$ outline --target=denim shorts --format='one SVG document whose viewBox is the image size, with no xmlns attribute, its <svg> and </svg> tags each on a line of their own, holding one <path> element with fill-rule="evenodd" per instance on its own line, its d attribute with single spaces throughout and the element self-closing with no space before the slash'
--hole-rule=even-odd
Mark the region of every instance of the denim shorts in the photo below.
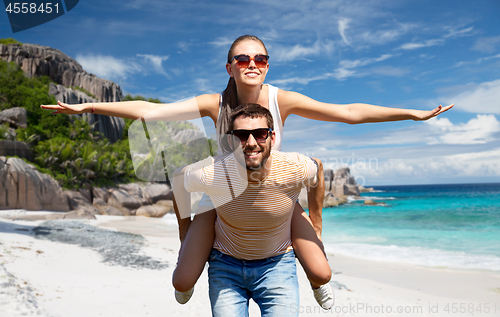
<svg viewBox="0 0 500 317">
<path fill-rule="evenodd" d="M 247 317 L 249 313 L 248 309 L 250 297 L 254 300 L 260 308 L 262 317 L 279 316 L 298 316 L 297 310 L 292 308 L 299 306 L 299 292 L 295 256 L 293 250 L 284 254 L 260 260 L 241 260 L 212 249 L 209 260 L 208 274 L 209 278 L 209 293 L 212 311 L 212 315 L 216 317 Z"/>
</svg>

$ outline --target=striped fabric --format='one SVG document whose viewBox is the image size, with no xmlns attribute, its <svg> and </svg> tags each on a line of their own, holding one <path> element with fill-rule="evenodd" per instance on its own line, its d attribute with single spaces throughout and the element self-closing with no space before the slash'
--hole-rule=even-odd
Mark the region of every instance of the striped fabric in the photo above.
<svg viewBox="0 0 500 317">
<path fill-rule="evenodd" d="M 291 220 L 293 208 L 301 189 L 305 185 L 314 184 L 316 180 L 317 167 L 311 159 L 297 153 L 286 153 L 271 151 L 272 168 L 267 177 L 258 183 L 246 180 L 246 168 L 236 162 L 234 154 L 229 154 L 210 158 L 190 166 L 186 169 L 185 180 L 185 187 L 188 192 L 201 191 L 209 195 L 216 208 L 218 217 L 215 226 L 215 235 L 214 248 L 224 253 L 239 259 L 249 260 L 262 259 L 285 253 L 291 250 Z"/>
</svg>

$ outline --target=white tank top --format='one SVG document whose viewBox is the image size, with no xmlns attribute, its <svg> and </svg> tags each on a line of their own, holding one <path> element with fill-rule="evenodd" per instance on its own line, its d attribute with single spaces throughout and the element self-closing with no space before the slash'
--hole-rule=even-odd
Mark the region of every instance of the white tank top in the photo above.
<svg viewBox="0 0 500 317">
<path fill-rule="evenodd" d="M 269 110 L 272 114 L 275 134 L 275 143 L 272 149 L 277 151 L 281 151 L 282 145 L 283 129 L 283 125 L 279 109 L 277 97 L 278 92 L 279 88 L 268 84 L 267 83 L 269 94 L 268 98 Z M 221 95 L 221 99 L 219 109 L 219 113 L 217 121 L 217 126 L 219 126 L 221 117 L 220 115 L 222 104 L 222 92 Z M 219 143 L 219 134 L 218 129 L 216 129 L 217 133 L 217 140 L 218 144 L 219 154 L 223 154 Z"/>
</svg>

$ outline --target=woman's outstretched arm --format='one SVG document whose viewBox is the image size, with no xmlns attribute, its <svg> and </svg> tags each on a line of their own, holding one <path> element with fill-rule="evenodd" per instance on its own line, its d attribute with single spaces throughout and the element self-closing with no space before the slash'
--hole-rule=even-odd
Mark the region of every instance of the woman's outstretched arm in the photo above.
<svg viewBox="0 0 500 317">
<path fill-rule="evenodd" d="M 278 103 L 280 106 L 280 110 L 283 122 L 289 114 L 295 114 L 306 118 L 323 121 L 342 122 L 351 124 L 355 124 L 373 122 L 382 122 L 406 120 L 426 120 L 436 116 L 452 108 L 453 104 L 446 107 L 439 106 L 433 110 L 427 111 L 411 109 L 391 108 L 361 103 L 343 104 L 332 104 L 320 102 L 299 93 L 280 90 L 278 94 Z"/>
<path fill-rule="evenodd" d="M 140 100 L 134 101 L 91 103 L 75 104 L 71 105 L 60 102 L 56 105 L 42 105 L 41 108 L 49 110 L 53 110 L 53 114 L 62 113 L 69 114 L 94 113 L 104 115 L 133 119 L 144 118 L 146 121 L 151 120 L 166 120 L 170 121 L 177 120 L 186 120 L 195 119 L 200 117 L 209 116 L 216 122 L 219 104 L 219 94 L 203 95 L 180 102 L 165 104 L 158 104 Z"/>
</svg>

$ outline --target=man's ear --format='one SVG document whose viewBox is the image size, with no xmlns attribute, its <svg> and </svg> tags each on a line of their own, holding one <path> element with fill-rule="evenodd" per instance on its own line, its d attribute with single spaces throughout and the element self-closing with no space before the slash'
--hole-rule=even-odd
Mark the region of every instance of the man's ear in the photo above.
<svg viewBox="0 0 500 317">
<path fill-rule="evenodd" d="M 230 77 L 233 77 L 234 76 L 232 72 L 231 65 L 230 63 L 226 63 L 226 67 L 227 73 L 228 73 Z"/>
<path fill-rule="evenodd" d="M 272 131 L 271 138 L 271 147 L 274 147 L 275 141 L 275 131 Z"/>
</svg>

